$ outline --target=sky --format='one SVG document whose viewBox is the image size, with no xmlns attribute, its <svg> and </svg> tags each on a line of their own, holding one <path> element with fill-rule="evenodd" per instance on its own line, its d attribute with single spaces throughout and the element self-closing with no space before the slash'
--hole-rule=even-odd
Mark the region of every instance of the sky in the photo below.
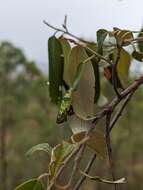
<svg viewBox="0 0 143 190">
<path fill-rule="evenodd" d="M 105 28 L 110 30 L 114 27 L 116 27 L 124 29 L 139 30 L 143 23 L 143 0 L 0 0 L 0 41 L 7 40 L 13 43 L 17 46 L 24 50 L 25 55 L 31 60 L 36 61 L 41 69 L 46 72 L 48 67 L 47 45 L 47 41 L 50 36 L 55 32 L 42 23 L 44 19 L 53 25 L 59 27 L 63 24 L 64 16 L 67 15 L 68 17 L 68 25 L 69 31 L 73 33 L 78 36 L 83 37 L 89 40 L 94 40 L 96 35 L 96 31 L 101 28 Z"/>
</svg>

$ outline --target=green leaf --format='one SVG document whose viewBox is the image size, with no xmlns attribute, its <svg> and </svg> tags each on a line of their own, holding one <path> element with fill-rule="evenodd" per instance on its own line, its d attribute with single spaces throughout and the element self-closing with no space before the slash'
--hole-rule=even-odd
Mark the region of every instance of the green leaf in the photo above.
<svg viewBox="0 0 143 190">
<path fill-rule="evenodd" d="M 102 132 L 95 130 L 97 131 L 93 131 L 88 141 L 87 140 L 87 145 L 95 151 L 97 155 L 101 158 L 105 158 L 107 154 L 106 148 L 106 144 L 105 140 L 104 135 Z M 87 131 L 82 131 L 82 132 L 74 134 L 71 138 L 73 142 L 79 142 L 84 139 L 86 132 Z"/>
<path fill-rule="evenodd" d="M 82 75 L 77 74 L 77 76 L 79 76 L 80 80 L 78 80 L 78 85 L 77 89 L 73 92 L 72 97 L 72 104 L 75 114 L 82 118 L 84 118 L 90 115 L 93 115 L 94 99 L 94 88 L 95 82 L 94 71 L 92 66 L 91 61 L 89 61 L 82 66 L 81 62 L 84 62 L 88 57 L 84 48 L 79 46 L 77 46 L 73 48 L 70 55 L 69 64 L 69 68 L 70 86 L 72 86 L 75 80 L 76 76 L 75 74 L 79 65 L 81 64 L 81 68 L 78 70 L 82 72 Z"/>
<path fill-rule="evenodd" d="M 97 31 L 97 52 L 102 55 L 103 55 L 103 44 L 106 37 L 107 37 L 108 31 L 104 29 L 101 29 Z"/>
<path fill-rule="evenodd" d="M 79 132 L 84 132 L 88 129 L 89 123 L 89 121 L 84 121 L 86 120 L 81 119 L 75 115 L 74 114 L 71 118 L 70 116 L 69 125 L 73 133 L 74 134 L 81 133 Z"/>
<path fill-rule="evenodd" d="M 63 55 L 61 43 L 59 41 L 55 36 L 53 36 L 49 38 L 48 43 L 49 62 L 49 91 L 51 99 L 51 101 L 57 104 L 61 98 L 62 94 L 60 87 L 62 86 L 63 76 L 63 60 L 62 53 Z"/>
<path fill-rule="evenodd" d="M 64 81 L 67 81 L 68 75 L 67 69 L 68 69 L 69 56 L 71 49 L 70 45 L 68 41 L 68 40 L 63 37 L 61 37 L 60 39 L 59 37 L 60 44 L 61 42 L 63 52 L 64 60 L 64 76 L 63 77 Z"/>
<path fill-rule="evenodd" d="M 55 175 L 65 159 L 74 149 L 75 147 L 76 146 L 72 144 L 64 141 L 62 143 L 55 146 L 52 151 L 51 157 L 51 161 L 49 167 L 50 175 L 50 179 L 52 179 Z"/>
<path fill-rule="evenodd" d="M 50 155 L 51 155 L 52 149 L 52 147 L 47 143 L 43 143 L 39 144 L 35 146 L 32 147 L 26 154 L 27 157 L 31 156 L 32 154 L 38 151 L 42 151 L 46 152 Z"/>
<path fill-rule="evenodd" d="M 78 65 L 86 59 L 85 55 L 84 54 L 84 48 L 80 46 L 76 46 L 73 48 L 72 49 L 69 55 L 69 59 L 66 72 L 65 74 L 68 76 L 66 81 L 69 86 L 72 87 L 73 83 L 74 82 L 77 69 Z"/>
<path fill-rule="evenodd" d="M 95 89 L 94 94 L 94 103 L 98 103 L 97 102 L 100 96 L 100 77 L 99 64 L 100 60 L 96 57 L 95 56 L 92 60 L 91 58 L 91 62 L 93 67 L 95 80 L 95 84 L 94 89 Z M 95 51 L 96 51 L 96 45 L 95 43 L 94 43 L 87 44 L 89 45 L 87 46 Z M 93 55 L 88 51 L 86 51 L 88 56 L 89 56 L 89 57 Z"/>
<path fill-rule="evenodd" d="M 99 99 L 97 103 L 98 106 L 101 107 L 106 106 L 108 102 L 108 98 L 101 92 L 100 98 Z"/>
<path fill-rule="evenodd" d="M 74 92 L 77 88 L 81 78 L 83 70 L 85 65 L 84 64 L 86 63 L 81 62 L 77 67 L 76 73 L 75 74 L 73 83 L 71 88 L 72 88 Z"/>
<path fill-rule="evenodd" d="M 122 48 L 121 51 L 121 53 L 119 61 L 117 65 L 117 72 L 120 79 L 122 83 L 124 83 L 124 79 L 125 81 L 128 76 L 130 66 L 131 62 L 131 57 L 129 53 L 125 50 Z"/>
<path fill-rule="evenodd" d="M 15 188 L 15 190 L 44 190 L 43 184 L 39 181 L 36 179 L 32 179 L 27 181 Z"/>
<path fill-rule="evenodd" d="M 70 87 L 69 91 L 67 92 L 63 98 L 58 115 L 57 120 L 58 123 L 61 123 L 67 120 L 67 115 L 71 115 L 71 107 L 72 105 L 74 111 L 78 116 L 83 118 L 93 114 L 94 94 L 94 86 L 95 82 L 94 73 L 92 66 L 91 61 L 84 62 L 88 57 L 86 53 L 84 48 L 80 46 L 77 46 L 72 49 L 70 54 L 69 57 L 68 69 L 67 70 L 68 74 L 68 78 L 67 82 Z M 87 104 L 84 103 L 86 102 Z"/>
<path fill-rule="evenodd" d="M 95 87 L 94 103 L 98 103 L 97 102 L 100 96 L 100 76 L 99 65 L 99 61 L 98 63 L 97 59 L 94 58 L 91 60 L 94 71 L 95 81 L 95 85 L 94 89 Z"/>
<path fill-rule="evenodd" d="M 131 63 L 131 57 L 129 53 L 125 50 L 122 48 L 121 47 L 120 58 L 117 65 L 117 73 L 118 77 L 117 75 L 118 80 L 117 78 L 118 82 L 117 80 L 118 86 L 120 88 L 122 88 L 123 85 L 126 85 L 128 77 L 129 70 Z M 110 80 L 110 77 L 112 80 L 112 73 L 111 75 L 112 66 L 109 66 L 104 69 L 104 74 L 106 78 Z M 110 59 L 114 62 L 115 62 L 117 55 L 117 50 L 116 48 L 112 54 L 110 54 Z"/>
<path fill-rule="evenodd" d="M 132 56 L 132 57 L 138 61 L 143 62 L 143 53 L 137 51 L 133 51 Z"/>
</svg>

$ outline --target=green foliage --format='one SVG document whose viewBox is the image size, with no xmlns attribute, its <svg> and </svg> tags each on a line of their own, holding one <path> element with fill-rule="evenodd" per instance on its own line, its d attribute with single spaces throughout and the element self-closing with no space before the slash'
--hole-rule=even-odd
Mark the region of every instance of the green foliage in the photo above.
<svg viewBox="0 0 143 190">
<path fill-rule="evenodd" d="M 53 179 L 55 176 L 58 170 L 63 163 L 67 156 L 73 151 L 75 147 L 74 144 L 73 144 L 63 141 L 62 143 L 57 145 L 52 149 L 51 160 L 49 166 L 49 180 Z"/>
<path fill-rule="evenodd" d="M 102 55 L 103 55 L 103 44 L 106 37 L 107 37 L 108 31 L 104 29 L 101 29 L 97 31 L 97 52 Z"/>
<path fill-rule="evenodd" d="M 64 75 L 63 73 L 64 76 L 63 77 L 64 81 L 67 81 L 68 75 L 67 76 L 68 73 L 67 72 L 69 59 L 69 55 L 71 50 L 70 43 L 68 42 L 69 41 L 62 37 L 60 38 L 59 39 L 59 40 L 61 44 L 63 52 L 64 60 Z"/>
<path fill-rule="evenodd" d="M 94 71 L 95 83 L 95 87 L 93 88 L 95 88 L 94 103 L 97 103 L 98 99 L 99 101 L 100 93 L 100 76 L 99 63 L 98 65 L 99 60 L 98 62 L 97 60 L 93 58 L 92 60 L 91 60 Z"/>
<path fill-rule="evenodd" d="M 44 190 L 44 187 L 40 181 L 36 179 L 30 179 L 32 180 L 27 180 L 29 181 L 25 182 L 17 187 L 15 190 Z"/>
<path fill-rule="evenodd" d="M 100 59 L 96 57 L 93 57 L 91 60 L 92 65 L 94 72 L 95 81 L 94 90 L 95 88 L 94 97 L 94 103 L 97 103 L 99 99 L 101 91 L 101 87 L 99 86 L 101 86 L 100 81 L 100 72 L 99 65 Z M 96 44 L 94 43 L 88 43 L 90 44 L 86 45 L 94 51 L 96 51 L 97 47 L 96 49 Z M 92 53 L 86 50 L 86 52 L 89 57 L 92 56 Z M 99 36 L 98 38 L 100 39 L 100 33 L 98 34 Z"/>
<path fill-rule="evenodd" d="M 54 36 L 53 36 L 48 40 L 48 44 L 49 60 L 49 91 L 52 102 L 57 103 L 60 101 L 62 94 L 61 90 L 62 86 L 63 74 L 63 58 L 62 47 L 59 40 Z"/>
<path fill-rule="evenodd" d="M 99 158 L 106 158 L 107 154 L 106 145 L 104 135 L 102 132 L 96 130 L 96 131 L 93 132 L 89 140 L 87 140 L 87 146 L 88 146 L 96 152 L 97 156 L 99 156 Z M 71 138 L 71 140 L 75 143 L 79 142 L 83 140 L 85 136 L 85 131 L 82 132 L 81 132 L 74 134 Z"/>
<path fill-rule="evenodd" d="M 80 79 L 81 80 L 78 80 L 78 86 L 72 95 L 72 104 L 74 112 L 79 116 L 77 117 L 85 118 L 88 116 L 94 115 L 93 114 L 94 95 L 94 86 L 95 82 L 94 71 L 90 60 L 88 60 L 88 56 L 84 48 L 79 46 L 77 46 L 73 48 L 73 52 L 69 58 L 70 62 L 69 66 L 69 70 L 68 72 L 73 79 L 71 79 L 71 81 L 75 80 L 75 76 L 78 79 L 78 74 Z M 75 71 L 80 67 L 78 67 L 81 63 L 82 62 L 83 62 L 82 69 L 82 76 L 80 71 L 75 75 Z M 74 65 L 72 64 L 74 61 Z M 90 75 L 87 74 L 91 73 L 90 74 Z"/>
<path fill-rule="evenodd" d="M 61 143 L 56 145 L 52 148 L 47 144 L 39 144 L 29 150 L 28 155 L 40 150 L 47 152 L 50 156 L 50 161 L 48 165 L 48 181 L 47 186 L 48 190 L 57 189 L 65 189 L 70 187 L 75 174 L 80 173 L 89 179 L 109 184 L 121 184 L 125 183 L 125 177 L 115 181 L 110 138 L 110 133 L 112 129 L 112 124 L 115 124 L 121 114 L 120 110 L 117 106 L 123 108 L 124 102 L 130 93 L 134 93 L 138 86 L 130 86 L 125 92 L 124 87 L 125 89 L 130 79 L 129 73 L 132 60 L 133 57 L 138 61 L 142 61 L 140 48 L 137 44 L 133 46 L 134 50 L 130 54 L 127 48 L 134 40 L 134 35 L 132 31 L 115 28 L 111 31 L 101 29 L 97 31 L 97 43 L 87 42 L 75 36 L 75 40 L 67 39 L 63 34 L 59 37 L 53 36 L 49 38 L 48 42 L 49 64 L 49 92 L 52 103 L 58 104 L 57 124 L 65 124 L 72 134 Z M 85 149 L 92 153 L 96 154 L 99 159 L 104 158 L 108 157 L 112 175 L 113 181 L 104 179 L 97 176 L 93 177 L 80 170 L 80 162 L 83 157 Z M 63 170 L 74 156 L 74 166 L 67 186 L 62 186 L 58 184 L 60 178 Z M 106 105 L 99 106 L 99 102 L 103 97 L 103 93 L 105 86 L 108 87 L 109 83 L 111 86 L 111 95 L 116 96 L 111 103 L 106 102 Z M 29 64 L 29 70 L 35 77 L 39 77 L 40 73 L 35 69 L 33 69 L 33 64 Z M 28 182 L 18 187 L 31 188 L 32 184 L 40 181 Z M 34 187 L 41 190 L 42 190 L 42 184 L 39 184 L 39 187 Z M 66 29 L 65 33 L 74 37 L 74 35 L 70 34 Z M 30 109 L 37 109 L 37 105 Z M 105 81 L 103 74 L 108 79 Z M 100 130 L 94 128 L 95 126 L 100 128 Z M 42 106 L 44 105 L 45 101 L 42 101 Z M 72 41 L 75 45 L 70 45 Z M 11 101 L 9 98 L 5 101 Z M 31 73 L 29 77 L 31 78 Z"/>
<path fill-rule="evenodd" d="M 55 125 L 53 121 L 52 117 L 47 114 L 54 112 L 55 107 L 51 107 L 48 96 L 48 88 L 46 84 L 47 79 L 41 72 L 37 67 L 34 62 L 28 61 L 21 50 L 10 43 L 6 42 L 2 42 L 0 45 L 0 86 L 1 84 L 0 93 L 0 133 L 2 138 L 0 138 L 0 144 L 4 144 L 5 148 L 4 151 L 6 154 L 2 154 L 3 148 L 0 149 L 2 157 L 0 158 L 1 162 L 0 168 L 1 172 L 2 170 L 0 179 L 1 187 L 4 190 L 3 184 L 2 173 L 8 173 L 3 175 L 7 181 L 8 185 L 7 189 L 12 189 L 17 183 L 17 181 L 24 180 L 27 175 L 38 175 L 42 171 L 44 167 L 38 161 L 38 157 L 34 157 L 35 161 L 37 160 L 37 169 L 33 164 L 33 158 L 26 162 L 25 152 L 32 146 L 43 141 L 47 141 L 47 137 L 49 136 L 49 141 L 53 142 L 51 138 L 52 129 Z M 43 160 L 43 162 L 46 162 L 46 156 L 39 154 L 39 159 Z M 5 167 L 6 164 L 9 167 Z"/>
<path fill-rule="evenodd" d="M 131 63 L 131 57 L 129 53 L 125 50 L 123 48 L 121 49 L 120 58 L 117 65 L 117 72 L 118 80 L 120 81 L 121 85 L 121 86 L 126 87 L 127 85 L 129 70 Z"/>
<path fill-rule="evenodd" d="M 70 46 L 70 39 L 69 41 L 63 36 L 59 38 L 54 37 L 55 40 L 60 42 L 63 49 L 64 63 L 64 67 L 63 78 L 68 88 L 62 88 L 62 94 L 65 94 L 62 99 L 57 118 L 57 123 L 64 123 L 65 121 L 69 121 L 69 124 L 73 133 L 71 140 L 74 144 L 81 142 L 86 136 L 90 121 L 93 119 L 98 110 L 98 100 L 102 97 L 100 92 L 102 89 L 101 82 L 103 74 L 114 87 L 115 88 L 123 90 L 127 84 L 128 80 L 128 75 L 131 63 L 131 57 L 135 58 L 140 61 L 139 57 L 134 51 L 131 55 L 124 48 L 124 46 L 128 46 L 134 38 L 134 36 L 132 32 L 128 30 L 123 30 L 116 28 L 111 32 L 103 29 L 97 30 L 97 44 L 95 43 L 88 42 L 83 45 L 77 42 L 76 41 L 74 47 Z M 86 144 L 95 151 L 97 155 L 101 157 L 105 157 L 106 153 L 106 146 L 105 139 L 104 135 L 96 134 L 95 130 L 90 137 Z M 116 44 L 110 49 L 106 40 L 107 35 L 110 41 L 110 38 L 114 38 Z M 76 128 L 72 127 L 72 121 L 70 125 L 70 117 L 74 114 L 77 119 Z M 99 70 L 99 66 L 103 61 L 105 62 L 102 67 L 101 71 Z M 53 176 L 58 172 L 58 168 L 54 169 Z M 59 81 L 53 76 L 55 84 Z M 117 80 L 117 84 L 114 82 L 115 76 Z M 49 50 L 49 58 L 52 54 Z M 113 67 L 115 63 L 115 70 L 114 72 Z M 58 61 L 56 62 L 57 66 L 59 66 Z M 57 97 L 60 99 L 61 96 Z M 82 125 L 84 126 L 82 130 Z"/>
<path fill-rule="evenodd" d="M 42 151 L 47 152 L 50 156 L 51 154 L 52 149 L 48 143 L 42 143 L 40 144 L 39 144 L 31 148 L 26 154 L 26 156 L 30 157 L 28 156 L 30 156 L 37 151 Z"/>
</svg>

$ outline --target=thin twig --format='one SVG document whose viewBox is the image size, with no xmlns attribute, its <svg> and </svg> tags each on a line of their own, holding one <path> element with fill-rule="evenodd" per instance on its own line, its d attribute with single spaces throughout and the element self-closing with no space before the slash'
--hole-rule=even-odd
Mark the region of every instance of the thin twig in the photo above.
<svg viewBox="0 0 143 190">
<path fill-rule="evenodd" d="M 85 136 L 86 137 L 90 134 L 91 134 L 93 130 L 94 130 L 96 125 L 99 121 L 101 119 L 110 112 L 114 110 L 115 108 L 121 101 L 123 99 L 131 93 L 136 91 L 138 87 L 142 84 L 143 84 L 143 76 L 140 77 L 133 82 L 130 86 L 123 91 L 122 91 L 120 95 L 121 95 L 121 98 L 120 99 L 116 97 L 112 100 L 112 101 L 108 106 L 108 107 L 103 110 L 99 113 L 97 114 L 96 118 L 92 121 L 92 125 L 90 126 L 88 131 L 87 132 Z M 85 148 L 84 144 L 81 145 L 83 146 L 81 146 L 77 149 L 72 152 L 66 159 L 61 167 L 57 173 L 54 179 L 55 180 L 51 182 L 47 190 L 51 190 L 51 189 L 54 185 L 56 179 L 60 176 L 66 165 L 71 159 L 72 157 L 78 153 L 81 149 L 81 147 Z M 83 151 L 84 150 L 80 151 L 83 152 Z M 81 154 L 80 156 L 82 156 Z"/>
<path fill-rule="evenodd" d="M 84 173 L 88 174 L 96 158 L 96 154 L 93 154 L 93 155 L 87 165 L 84 171 Z M 81 186 L 85 180 L 86 178 L 86 176 L 81 176 L 80 178 L 74 187 L 73 190 L 78 190 Z"/>
<path fill-rule="evenodd" d="M 65 15 L 65 17 L 63 25 L 62 24 L 63 28 L 67 31 L 65 32 L 68 32 L 67 23 L 67 15 Z"/>
<path fill-rule="evenodd" d="M 55 183 L 58 178 L 59 176 L 60 178 L 60 176 L 63 171 L 65 167 L 69 162 L 77 153 L 79 151 L 80 147 L 76 149 L 65 159 L 60 168 L 56 174 L 56 175 L 53 180 L 52 179 L 49 185 L 48 184 L 47 190 L 51 190 Z"/>
<path fill-rule="evenodd" d="M 111 123 L 109 128 L 109 132 L 111 132 L 112 129 L 117 121 L 121 115 L 121 114 L 129 101 L 133 94 L 135 90 L 134 89 L 133 87 L 133 92 L 127 95 L 127 96 L 121 108 L 117 114 L 113 119 Z M 83 171 L 88 174 L 94 161 L 96 158 L 96 154 L 94 154 L 91 158 L 91 159 L 88 164 L 85 170 Z M 81 186 L 84 181 L 85 181 L 86 177 L 84 176 L 82 176 L 77 183 L 73 189 L 74 190 L 78 190 Z"/>
<path fill-rule="evenodd" d="M 124 110 L 127 104 L 131 98 L 134 92 L 133 92 L 129 94 L 128 95 L 125 100 L 123 104 L 119 110 L 116 114 L 111 123 L 109 128 L 109 132 L 111 132 L 111 131 L 119 118 L 122 114 L 122 113 Z"/>
<path fill-rule="evenodd" d="M 79 169 L 80 163 L 85 150 L 86 145 L 86 141 L 85 143 L 81 144 L 80 148 L 75 158 L 74 162 L 75 162 L 73 170 L 71 175 L 70 184 L 71 184 L 75 174 Z M 91 132 L 95 127 L 96 125 L 96 121 L 95 123 L 91 125 L 85 134 L 85 137 L 83 138 L 88 138 L 86 137 L 90 136 Z"/>
<path fill-rule="evenodd" d="M 92 180 L 104 183 L 109 184 L 122 184 L 126 183 L 125 178 L 121 178 L 115 181 L 112 181 L 101 178 L 98 176 L 91 176 L 87 174 L 80 170 L 80 172 L 81 174 L 86 176 L 88 178 Z"/>
<path fill-rule="evenodd" d="M 94 129 L 99 120 L 101 119 L 110 112 L 112 111 L 112 113 L 115 108 L 121 101 L 122 100 L 127 97 L 130 93 L 134 93 L 141 84 L 143 84 L 143 76 L 142 76 L 140 77 L 133 82 L 129 87 L 122 91 L 120 95 L 121 95 L 121 98 L 120 99 L 116 97 L 112 100 L 112 101 L 108 106 L 108 107 L 103 110 L 99 113 L 98 113 L 96 117 L 93 121 L 94 124 L 95 122 L 95 125 L 91 125 L 89 129 L 89 133 L 88 131 L 89 135 Z M 73 190 L 78 190 L 80 187 L 82 183 L 80 183 L 77 187 L 78 188 Z M 83 181 L 85 180 L 84 178 Z"/>
<path fill-rule="evenodd" d="M 44 173 L 40 175 L 37 179 L 38 180 L 40 180 L 45 177 L 49 176 L 49 173 Z"/>
<path fill-rule="evenodd" d="M 50 182 L 49 187 L 48 185 L 47 190 L 51 190 L 52 187 L 56 184 L 57 184 L 56 181 L 60 176 L 63 171 L 65 167 L 73 157 L 81 151 L 81 147 L 84 145 L 85 147 L 85 144 L 89 138 L 87 134 L 85 137 L 85 138 L 78 143 L 76 148 L 70 153 L 62 163 L 61 166 L 58 171 L 54 177 Z M 67 185 L 63 186 L 60 187 L 69 187 L 71 182 L 70 183 L 71 179 L 70 179 Z"/>
<path fill-rule="evenodd" d="M 114 110 L 115 108 L 121 101 L 122 100 L 129 94 L 136 91 L 137 90 L 139 86 L 143 84 L 143 75 L 141 76 L 137 79 L 127 88 L 120 93 L 120 99 L 116 97 L 109 103 L 111 104 L 108 104 L 108 106 L 104 108 L 101 112 L 97 113 L 92 122 L 94 122 L 92 123 L 96 122 L 105 116 L 111 109 Z"/>
<path fill-rule="evenodd" d="M 57 32 L 61 32 L 70 36 L 74 38 L 79 41 L 83 42 L 84 43 L 88 43 L 90 42 L 76 36 L 68 31 L 66 31 L 57 27 L 54 26 L 50 24 L 44 20 L 43 23 L 46 24 L 46 25 L 54 30 L 59 31 Z"/>
<path fill-rule="evenodd" d="M 77 40 L 80 41 L 75 43 L 81 46 L 85 47 L 86 50 L 95 55 L 99 58 L 103 60 L 109 64 L 112 64 L 109 60 L 104 57 L 93 50 L 87 46 L 85 45 L 87 44 L 91 43 L 90 42 L 78 37 L 71 33 L 67 30 L 65 30 L 58 28 L 54 26 L 53 26 L 44 20 L 45 21 L 43 21 L 45 25 L 46 23 L 46 25 L 54 30 L 56 30 L 58 32 L 62 32 L 62 33 L 70 36 Z M 78 43 L 80 42 L 84 43 L 84 45 L 80 43 Z"/>
<path fill-rule="evenodd" d="M 85 148 L 85 144 L 84 144 L 82 145 L 81 146 L 79 152 L 78 152 L 76 157 L 75 157 L 73 170 L 72 171 L 71 176 L 69 182 L 69 187 L 70 187 L 74 178 L 76 173 L 79 169 L 80 162 L 82 158 L 82 156 L 84 152 Z"/>
<path fill-rule="evenodd" d="M 115 173 L 114 160 L 113 162 L 112 150 L 110 138 L 109 129 L 111 117 L 112 111 L 111 109 L 111 112 L 108 113 L 106 117 L 106 133 L 105 134 L 107 147 L 109 160 L 110 167 L 113 181 L 115 181 L 116 180 Z M 114 184 L 114 189 L 117 190 L 118 186 L 117 188 L 117 184 Z"/>
</svg>

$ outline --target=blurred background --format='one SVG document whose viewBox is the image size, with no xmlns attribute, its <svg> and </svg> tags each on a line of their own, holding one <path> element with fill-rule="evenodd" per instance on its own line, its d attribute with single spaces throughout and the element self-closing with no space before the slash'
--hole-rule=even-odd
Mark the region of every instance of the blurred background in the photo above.
<svg viewBox="0 0 143 190">
<path fill-rule="evenodd" d="M 48 157 L 43 153 L 39 153 L 33 156 L 29 159 L 26 158 L 25 154 L 29 148 L 38 143 L 48 142 L 53 146 L 58 143 L 70 133 L 68 129 L 57 125 L 55 121 L 56 117 L 57 109 L 49 100 L 47 83 L 48 79 L 48 65 L 47 42 L 49 36 L 53 34 L 53 31 L 43 24 L 43 19 L 56 26 L 60 27 L 63 23 L 64 17 L 67 13 L 68 19 L 68 27 L 71 32 L 79 36 L 88 40 L 96 40 L 96 31 L 100 28 L 105 28 L 110 31 L 114 27 L 118 27 L 122 29 L 140 30 L 143 23 L 143 14 L 142 10 L 143 4 L 142 0 L 88 0 L 51 0 L 43 0 L 39 1 L 29 0 L 1 0 L 0 3 L 0 95 L 0 139 L 1 143 L 0 150 L 1 155 L 0 159 L 1 165 L 0 172 L 1 184 L 6 184 L 6 189 L 3 189 L 0 185 L 0 190 L 8 190 L 14 189 L 15 186 L 27 179 L 38 176 L 47 170 L 48 162 Z M 141 87 L 135 95 L 124 112 L 124 117 L 122 117 L 112 133 L 114 151 L 113 151 L 117 169 L 117 176 L 122 177 L 127 176 L 128 183 L 122 188 L 132 190 L 136 189 L 143 190 L 143 132 L 142 126 L 143 120 L 142 114 L 143 110 L 143 90 Z M 107 170 L 107 165 L 106 161 L 97 160 L 92 171 L 94 175 L 99 175 L 103 177 L 110 176 Z M 99 183 L 87 181 L 83 186 L 82 190 L 95 190 L 112 189 L 112 188 Z M 142 65 L 132 61 L 130 80 L 132 80 L 143 72 Z M 110 98 L 110 88 L 103 89 Z"/>
</svg>

